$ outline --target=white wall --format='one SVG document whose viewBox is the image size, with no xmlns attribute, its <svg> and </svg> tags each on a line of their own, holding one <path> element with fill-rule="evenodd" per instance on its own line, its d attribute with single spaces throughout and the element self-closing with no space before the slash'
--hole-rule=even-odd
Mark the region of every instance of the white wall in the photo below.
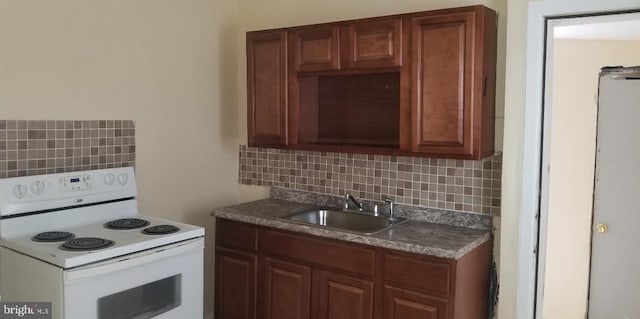
<svg viewBox="0 0 640 319">
<path fill-rule="evenodd" d="M 501 204 L 500 253 L 499 269 L 500 289 L 500 300 L 497 317 L 503 319 L 521 319 L 517 316 L 519 249 L 519 228 L 522 200 L 521 188 L 522 182 L 522 159 L 524 132 L 524 110 L 525 88 L 527 10 L 528 0 L 509 0 L 508 5 L 508 19 L 506 39 L 506 47 L 504 132 Z"/>
<path fill-rule="evenodd" d="M 534 191 L 525 193 L 525 188 L 532 188 L 535 181 L 531 179 L 536 169 L 536 158 L 525 158 L 525 153 L 533 153 L 537 146 L 533 140 L 541 132 L 536 132 L 536 109 L 540 107 L 543 92 L 541 72 L 543 67 L 542 53 L 544 49 L 544 18 L 551 16 L 568 16 L 595 12 L 622 11 L 638 7 L 638 0 L 611 0 L 607 1 L 595 0 L 508 0 L 508 15 L 505 80 L 505 117 L 503 155 L 501 238 L 500 243 L 500 300 L 499 317 L 505 319 L 518 318 L 531 318 L 533 298 L 529 295 L 533 250 L 531 243 L 535 234 L 533 217 L 535 213 L 533 195 Z M 527 70 L 534 71 L 527 74 Z"/>
<path fill-rule="evenodd" d="M 583 319 L 587 310 L 589 272 L 593 185 L 594 177 L 598 83 L 600 68 L 604 66 L 631 66 L 640 65 L 640 41 L 600 41 L 578 40 L 554 40 L 553 58 L 553 81 L 551 113 L 549 193 L 548 216 L 543 308 L 543 318 Z"/>
</svg>

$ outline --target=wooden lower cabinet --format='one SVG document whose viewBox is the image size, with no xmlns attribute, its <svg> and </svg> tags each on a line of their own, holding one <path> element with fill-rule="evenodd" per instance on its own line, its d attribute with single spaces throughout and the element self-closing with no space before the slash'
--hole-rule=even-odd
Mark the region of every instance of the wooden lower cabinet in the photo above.
<svg viewBox="0 0 640 319">
<path fill-rule="evenodd" d="M 310 318 L 311 274 L 311 269 L 310 267 L 268 258 L 264 258 L 263 268 L 264 288 L 259 290 L 260 292 L 259 297 L 262 301 L 263 314 L 265 319 L 303 319 Z"/>
<path fill-rule="evenodd" d="M 373 314 L 373 281 L 354 277 L 320 269 L 313 269 L 308 266 L 266 257 L 262 263 L 264 279 L 258 295 L 259 303 L 264 319 L 300 319 L 307 318 L 330 319 L 371 319 Z"/>
<path fill-rule="evenodd" d="M 255 318 L 255 304 L 256 272 L 257 256 L 254 254 L 249 254 L 228 249 L 218 248 L 216 252 L 216 318 L 237 319 L 251 319 Z"/>
<path fill-rule="evenodd" d="M 448 304 L 446 300 L 420 293 L 404 289 L 386 286 L 384 290 L 384 319 L 444 319 L 449 318 L 447 314 L 447 308 Z"/>
<path fill-rule="evenodd" d="M 374 285 L 371 280 L 365 280 L 328 271 L 321 270 L 317 272 L 318 281 L 316 298 L 318 303 L 318 319 L 368 319 L 372 318 L 373 312 L 373 291 Z"/>
<path fill-rule="evenodd" d="M 487 315 L 489 266 L 491 261 L 491 241 L 485 242 L 457 260 L 416 254 L 346 242 L 260 226 L 218 219 L 216 227 L 226 227 L 217 230 L 216 263 L 216 318 L 229 319 L 460 319 L 485 319 Z"/>
</svg>

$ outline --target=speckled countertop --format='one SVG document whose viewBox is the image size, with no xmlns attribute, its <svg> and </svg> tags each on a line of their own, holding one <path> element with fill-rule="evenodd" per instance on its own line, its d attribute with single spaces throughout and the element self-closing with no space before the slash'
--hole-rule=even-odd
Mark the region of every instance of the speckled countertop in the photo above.
<svg viewBox="0 0 640 319">
<path fill-rule="evenodd" d="M 222 218 L 280 229 L 294 231 L 313 235 L 397 250 L 446 258 L 458 259 L 478 246 L 490 239 L 490 231 L 411 220 L 406 223 L 395 226 L 389 230 L 371 235 L 365 235 L 315 226 L 309 226 L 291 222 L 278 217 L 319 207 L 315 205 L 270 198 L 217 209 L 212 213 L 215 217 Z"/>
</svg>

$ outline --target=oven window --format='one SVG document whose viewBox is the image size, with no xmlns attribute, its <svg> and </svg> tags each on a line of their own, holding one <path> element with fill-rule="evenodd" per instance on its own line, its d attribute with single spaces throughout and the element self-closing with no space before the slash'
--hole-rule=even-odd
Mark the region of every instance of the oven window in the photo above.
<svg viewBox="0 0 640 319">
<path fill-rule="evenodd" d="M 151 318 L 181 305 L 181 274 L 173 276 L 103 297 L 98 299 L 98 319 L 144 319 Z"/>
</svg>

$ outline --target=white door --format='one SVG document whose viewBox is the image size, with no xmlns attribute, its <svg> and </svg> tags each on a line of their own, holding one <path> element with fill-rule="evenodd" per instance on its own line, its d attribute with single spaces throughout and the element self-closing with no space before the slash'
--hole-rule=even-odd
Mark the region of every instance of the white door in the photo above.
<svg viewBox="0 0 640 319">
<path fill-rule="evenodd" d="M 600 77 L 598 116 L 596 164 L 591 269 L 589 300 L 589 319 L 632 319 L 640 318 L 640 250 L 638 246 L 640 240 L 640 72 L 630 73 L 633 69 L 618 69 Z"/>
</svg>

